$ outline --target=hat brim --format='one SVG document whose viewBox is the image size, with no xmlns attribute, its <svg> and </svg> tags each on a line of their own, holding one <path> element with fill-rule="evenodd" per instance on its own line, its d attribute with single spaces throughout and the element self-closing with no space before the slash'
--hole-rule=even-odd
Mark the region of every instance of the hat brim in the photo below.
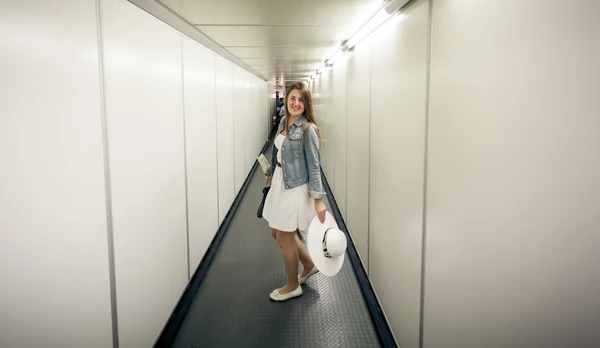
<svg viewBox="0 0 600 348">
<path fill-rule="evenodd" d="M 326 218 L 324 223 L 321 223 L 317 215 L 314 219 L 313 219 L 309 227 L 307 235 L 307 243 L 308 251 L 314 263 L 319 271 L 326 276 L 333 276 L 337 274 L 341 268 L 343 264 L 345 256 L 345 253 L 338 257 L 334 258 L 327 258 L 324 254 L 322 248 L 322 242 L 325 232 L 330 228 L 339 229 L 334 217 L 328 212 L 326 212 Z"/>
</svg>

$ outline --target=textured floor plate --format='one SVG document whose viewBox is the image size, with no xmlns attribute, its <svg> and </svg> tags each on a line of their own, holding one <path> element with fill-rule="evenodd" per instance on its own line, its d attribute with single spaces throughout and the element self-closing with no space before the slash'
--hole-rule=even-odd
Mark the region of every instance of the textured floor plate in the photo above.
<svg viewBox="0 0 600 348">
<path fill-rule="evenodd" d="M 308 280 L 303 286 L 303 293 L 301 297 L 280 303 L 271 301 L 268 293 L 286 283 L 286 274 L 279 247 L 271 235 L 266 220 L 256 218 L 256 210 L 261 197 L 264 180 L 261 170 L 257 170 L 242 200 L 203 283 L 177 336 L 173 346 L 178 348 L 233 347 L 357 347 L 364 348 L 380 346 L 352 267 L 347 256 L 341 271 L 334 277 L 327 277 L 319 273 Z"/>
</svg>

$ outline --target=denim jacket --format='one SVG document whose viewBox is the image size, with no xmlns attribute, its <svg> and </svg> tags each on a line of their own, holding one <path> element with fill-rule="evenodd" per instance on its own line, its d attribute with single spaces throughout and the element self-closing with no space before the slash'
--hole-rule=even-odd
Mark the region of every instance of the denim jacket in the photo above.
<svg viewBox="0 0 600 348">
<path fill-rule="evenodd" d="M 308 187 L 310 196 L 315 199 L 322 199 L 325 195 L 320 169 L 320 162 L 319 141 L 316 126 L 309 123 L 305 116 L 301 115 L 289 128 L 281 148 L 282 154 L 282 166 L 285 188 L 290 189 L 308 183 Z M 273 173 L 277 164 L 277 148 L 273 146 L 271 162 L 271 166 Z M 286 119 L 285 115 L 280 121 L 276 136 L 282 132 L 285 126 Z"/>
</svg>

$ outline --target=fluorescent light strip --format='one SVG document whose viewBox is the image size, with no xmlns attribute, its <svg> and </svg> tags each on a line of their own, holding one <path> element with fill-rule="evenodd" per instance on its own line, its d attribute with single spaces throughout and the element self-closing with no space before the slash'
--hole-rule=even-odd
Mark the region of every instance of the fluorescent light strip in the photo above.
<svg viewBox="0 0 600 348">
<path fill-rule="evenodd" d="M 337 50 L 335 54 L 330 58 L 326 61 L 326 65 L 330 66 L 333 65 L 334 62 L 342 56 L 343 56 L 343 52 L 340 48 L 339 50 Z"/>
<path fill-rule="evenodd" d="M 342 56 L 369 35 L 376 29 L 384 23 L 406 4 L 410 0 L 393 0 L 389 1 L 385 1 L 380 4 L 375 12 L 349 39 L 345 41 L 339 49 L 316 70 L 313 76 L 321 74 L 324 69 L 329 68 Z"/>
<path fill-rule="evenodd" d="M 347 48 L 350 49 L 354 47 L 357 43 L 361 41 L 378 27 L 382 24 L 390 17 L 385 8 L 383 8 L 378 12 L 347 41 L 346 44 Z"/>
</svg>

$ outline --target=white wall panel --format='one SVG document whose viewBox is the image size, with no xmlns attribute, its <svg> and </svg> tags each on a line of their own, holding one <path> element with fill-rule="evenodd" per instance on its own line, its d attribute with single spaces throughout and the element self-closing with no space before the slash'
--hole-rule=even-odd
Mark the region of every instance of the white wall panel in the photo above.
<svg viewBox="0 0 600 348">
<path fill-rule="evenodd" d="M 244 81 L 244 89 L 248 91 L 247 107 L 250 111 L 248 116 L 244 117 L 244 127 L 246 130 L 246 135 L 245 157 L 244 165 L 247 173 L 249 172 L 257 153 L 252 153 L 254 148 L 256 148 L 256 144 L 260 135 L 257 131 L 260 131 L 256 124 L 262 124 L 257 116 L 259 114 L 262 103 L 259 103 L 258 95 L 256 87 L 257 87 L 256 83 L 249 74 L 246 74 Z M 255 149 L 254 152 L 258 152 Z"/>
<path fill-rule="evenodd" d="M 95 3 L 91 1 L 64 0 L 51 2 L 41 0 L 28 2 L 12 1 L 0 2 L 0 155 L 0 280 L 0 346 L 14 348 L 42 347 L 57 348 L 93 347 L 100 348 L 112 346 L 109 274 L 105 188 Z"/>
<path fill-rule="evenodd" d="M 412 5 L 402 16 L 391 19 L 371 37 L 372 52 L 379 52 L 372 55 L 371 92 L 370 206 L 369 263 L 370 277 L 400 346 L 408 348 L 419 347 L 420 296 L 423 203 L 426 85 L 426 78 L 428 23 L 428 1 L 420 0 Z"/>
<path fill-rule="evenodd" d="M 327 149 L 326 128 L 326 122 L 324 110 L 324 104 L 321 95 L 322 88 L 323 74 L 315 76 L 314 85 L 314 89 L 311 91 L 313 99 L 313 109 L 320 131 L 322 137 L 320 146 L 321 158 L 321 166 L 323 171 L 325 172 L 327 167 L 326 163 L 324 162 Z"/>
<path fill-rule="evenodd" d="M 271 104 L 275 101 L 270 97 L 272 91 L 274 87 L 271 83 L 262 81 L 260 81 L 262 95 L 260 99 L 263 104 L 262 111 L 264 119 L 267 123 L 265 127 L 264 124 L 261 128 L 262 132 L 264 135 L 263 139 L 267 139 L 267 135 L 270 133 L 271 127 L 271 122 L 272 112 L 274 104 Z"/>
<path fill-rule="evenodd" d="M 251 111 L 251 116 L 245 119 L 246 125 L 246 137 L 250 139 L 250 141 L 246 147 L 246 171 L 248 174 L 256 160 L 257 157 L 267 138 L 263 131 L 263 121 L 266 116 L 264 112 L 264 94 L 261 86 L 263 82 L 255 78 L 251 74 L 247 74 L 246 85 L 250 90 L 248 102 L 248 107 Z"/>
<path fill-rule="evenodd" d="M 316 75 L 314 80 L 310 82 L 310 88 L 312 97 L 313 107 L 313 111 L 315 115 L 315 118 L 321 131 L 321 135 L 323 135 L 323 123 L 320 108 L 320 97 L 319 93 L 320 91 L 319 86 L 320 86 L 319 82 L 321 78 L 321 75 Z M 321 152 L 323 151 L 321 143 Z"/>
<path fill-rule="evenodd" d="M 176 32 L 145 12 L 126 2 L 115 0 L 103 0 L 101 13 L 104 45 L 105 82 L 111 175 L 119 333 L 120 347 L 147 347 L 152 345 L 187 284 L 187 249 L 183 111 L 181 37 Z"/>
<path fill-rule="evenodd" d="M 272 101 L 268 98 L 269 87 L 270 83 L 262 81 L 260 81 L 261 87 L 262 95 L 261 99 L 263 104 L 263 117 L 267 118 L 269 123 L 269 127 L 263 127 L 262 131 L 264 135 L 264 139 L 266 139 L 270 131 L 270 124 L 272 115 L 270 114 L 272 113 L 265 109 L 267 109 L 271 106 L 267 105 Z M 264 98 L 265 95 L 267 95 L 267 98 Z"/>
<path fill-rule="evenodd" d="M 269 131 L 263 126 L 265 119 L 270 119 L 270 113 L 266 112 L 267 105 L 269 101 L 265 96 L 268 92 L 267 82 L 261 80 L 257 80 L 257 100 L 259 116 L 258 115 L 259 120 L 256 128 L 259 140 L 258 140 L 261 150 L 267 140 Z"/>
<path fill-rule="evenodd" d="M 233 113 L 234 109 L 233 98 L 233 69 L 234 65 L 221 56 L 216 55 L 216 101 L 217 123 L 218 155 L 218 178 L 219 200 L 219 223 L 222 222 L 230 207 L 235 197 L 235 191 L 234 187 L 235 175 L 234 117 Z"/>
<path fill-rule="evenodd" d="M 333 193 L 341 213 L 345 216 L 346 212 L 346 177 L 347 173 L 346 160 L 346 134 L 347 130 L 346 111 L 346 93 L 347 87 L 346 64 L 347 66 L 346 55 L 335 62 L 332 68 L 332 106 L 331 115 L 333 119 L 333 123 L 330 129 L 334 134 L 333 152 L 330 156 L 334 167 L 331 179 L 335 184 L 335 190 Z"/>
<path fill-rule="evenodd" d="M 370 68 L 371 56 L 370 43 L 366 41 L 356 46 L 352 55 L 348 58 L 347 69 L 347 171 L 346 222 L 364 266 L 368 271 L 368 243 L 369 221 L 369 189 L 370 107 L 370 87 Z"/>
<path fill-rule="evenodd" d="M 0 291 L 0 317 L 4 325 L 0 332 L 0 347 L 112 347 L 107 210 L 101 86 L 105 92 L 112 216 L 114 236 L 119 347 L 145 347 L 153 344 L 188 281 L 188 269 L 194 271 L 234 198 L 234 183 L 239 189 L 254 161 L 246 155 L 258 153 L 268 132 L 259 124 L 266 108 L 266 84 L 238 67 L 238 82 L 242 94 L 236 139 L 234 134 L 232 73 L 234 65 L 227 61 L 215 62 L 213 53 L 137 7 L 123 0 L 74 1 L 57 0 L 50 6 L 40 0 L 23 7 L 16 2 L 0 4 L 0 43 L 4 49 L 0 59 L 0 115 L 0 155 L 6 167 L 0 173 L 0 212 L 0 276 L 6 281 Z M 189 246 L 187 242 L 186 198 L 189 205 Z M 97 33 L 97 14 L 101 19 L 102 33 Z M 102 39 L 103 52 L 98 49 L 98 34 Z M 234 155 L 237 148 L 237 169 Z M 220 118 L 217 126 L 217 107 Z"/>
<path fill-rule="evenodd" d="M 267 102 L 267 98 L 264 97 L 266 93 L 266 84 L 264 81 L 254 78 L 252 83 L 254 92 L 252 102 L 255 107 L 256 113 L 256 120 L 253 124 L 252 133 L 256 135 L 254 141 L 254 150 L 247 150 L 249 151 L 247 159 L 249 166 L 248 170 L 250 170 L 261 150 L 267 140 L 268 135 L 265 131 L 263 126 L 265 118 L 269 118 L 269 114 L 265 112 Z"/>
<path fill-rule="evenodd" d="M 248 174 L 258 153 L 256 149 L 258 137 L 260 136 L 260 130 L 257 125 L 262 125 L 261 120 L 257 117 L 263 104 L 259 102 L 259 96 L 257 92 L 257 85 L 253 78 L 249 74 L 245 74 L 244 77 L 245 102 L 244 107 L 245 112 L 243 114 L 241 121 L 245 131 L 244 168 L 246 175 Z"/>
<path fill-rule="evenodd" d="M 566 8 L 562 2 L 535 0 L 507 4 L 496 1 L 441 0 L 434 3 L 432 41 L 430 132 L 427 226 L 427 245 L 424 347 L 600 347 L 599 325 L 600 321 L 600 244 L 598 204 L 600 193 L 600 109 L 597 101 L 600 94 L 600 54 L 599 25 L 600 3 L 596 1 L 573 1 Z"/>
<path fill-rule="evenodd" d="M 186 139 L 186 151 L 189 239 L 190 267 L 190 275 L 195 271 L 218 229 L 219 221 L 218 217 L 217 156 L 217 144 L 215 68 L 215 60 L 214 53 L 191 39 L 184 37 L 183 44 L 184 88 Z"/>
<path fill-rule="evenodd" d="M 257 135 L 258 151 L 255 151 L 254 157 L 251 159 L 254 161 L 260 150 L 264 145 L 268 138 L 268 133 L 263 125 L 264 121 L 263 120 L 270 118 L 270 114 L 265 111 L 266 106 L 268 103 L 268 99 L 263 96 L 267 94 L 267 83 L 260 80 L 256 80 L 256 86 L 257 114 L 257 122 L 255 130 Z"/>
<path fill-rule="evenodd" d="M 228 101 L 233 104 L 233 121 L 234 135 L 233 139 L 234 145 L 234 191 L 236 196 L 247 175 L 245 168 L 245 135 L 246 131 L 244 118 L 251 117 L 251 111 L 248 107 L 248 92 L 245 88 L 244 83 L 244 71 L 239 67 L 234 65 L 233 82 L 233 92 Z"/>
<path fill-rule="evenodd" d="M 321 74 L 319 76 L 319 119 L 320 117 L 319 125 L 321 128 L 323 141 L 321 144 L 321 165 L 331 188 L 335 191 L 335 183 L 333 179 L 335 170 L 333 165 L 334 161 L 336 136 L 335 131 L 335 116 L 333 112 L 333 105 L 332 91 L 333 87 L 332 74 L 332 70 L 326 70 Z"/>
<path fill-rule="evenodd" d="M 266 92 L 266 96 L 268 99 L 268 105 L 265 105 L 265 109 L 264 110 L 269 116 L 268 120 L 266 120 L 266 130 L 267 134 L 270 134 L 272 127 L 272 121 L 273 123 L 272 117 L 274 116 L 275 112 L 275 86 L 270 82 L 265 82 Z"/>
<path fill-rule="evenodd" d="M 253 91 L 251 102 L 254 108 L 256 115 L 255 121 L 252 123 L 251 132 L 256 135 L 253 139 L 253 146 L 254 150 L 252 154 L 252 149 L 247 149 L 248 156 L 247 154 L 248 172 L 254 163 L 259 152 L 267 140 L 267 136 L 263 130 L 263 120 L 269 116 L 264 111 L 266 100 L 264 96 L 263 86 L 264 82 L 257 79 L 253 79 L 250 75 L 252 81 L 251 83 Z"/>
</svg>

